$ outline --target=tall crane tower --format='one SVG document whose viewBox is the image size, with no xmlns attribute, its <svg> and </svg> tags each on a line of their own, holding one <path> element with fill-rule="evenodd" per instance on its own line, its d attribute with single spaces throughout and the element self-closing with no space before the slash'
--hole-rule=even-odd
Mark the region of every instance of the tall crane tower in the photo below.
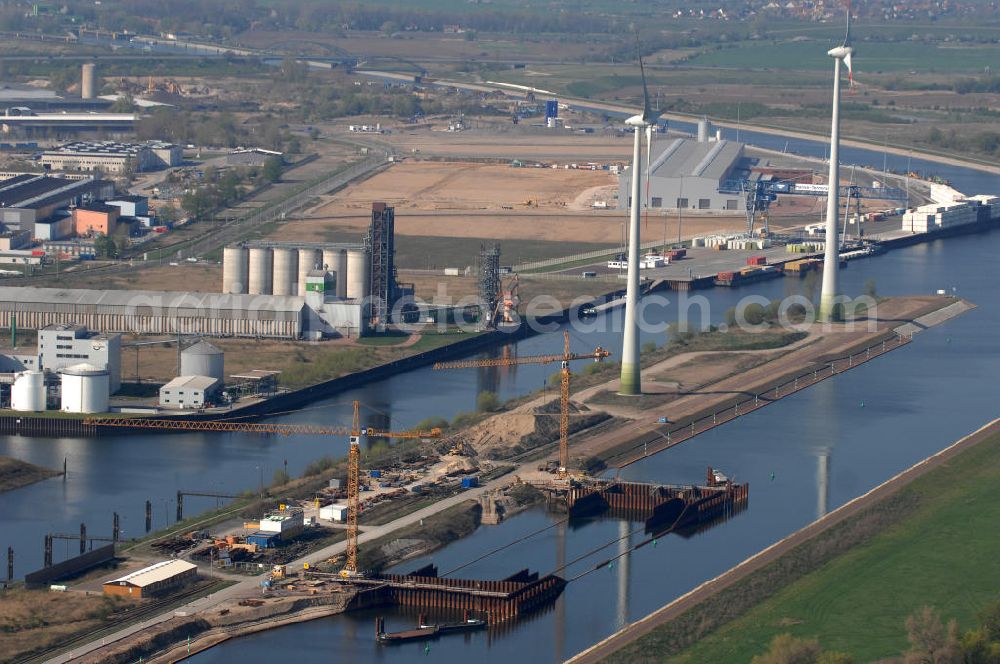
<svg viewBox="0 0 1000 664">
<path fill-rule="evenodd" d="M 353 401 L 353 420 L 351 428 L 290 424 L 256 423 L 228 420 L 187 421 L 179 420 L 158 420 L 142 418 L 100 417 L 84 419 L 83 425 L 144 429 L 260 433 L 338 436 L 349 435 L 348 472 L 347 482 L 348 496 L 348 506 L 346 564 L 339 574 L 345 578 L 356 578 L 364 575 L 357 566 L 358 538 L 358 520 L 360 508 L 360 436 L 407 439 L 428 438 L 437 438 L 441 436 L 441 428 L 435 428 L 425 432 L 394 432 L 362 427 L 360 423 L 360 401 Z"/>
<path fill-rule="evenodd" d="M 568 362 L 578 360 L 591 360 L 598 362 L 610 356 L 610 352 L 599 346 L 591 353 L 586 354 L 570 353 L 569 331 L 564 331 L 564 354 L 498 358 L 478 360 L 465 360 L 434 363 L 434 370 L 447 369 L 512 366 L 528 364 L 549 364 L 555 362 L 561 362 L 560 389 L 559 477 L 564 480 L 568 474 L 569 455 L 568 450 L 570 381 L 571 374 Z"/>
</svg>

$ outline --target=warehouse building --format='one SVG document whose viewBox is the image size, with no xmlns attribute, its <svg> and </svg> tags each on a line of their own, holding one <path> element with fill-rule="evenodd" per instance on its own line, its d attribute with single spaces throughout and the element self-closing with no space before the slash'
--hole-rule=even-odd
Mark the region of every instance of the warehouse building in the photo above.
<svg viewBox="0 0 1000 664">
<path fill-rule="evenodd" d="M 43 152 L 41 162 L 47 168 L 53 170 L 78 171 L 99 171 L 116 174 L 132 170 L 139 172 L 151 171 L 179 165 L 183 162 L 183 149 L 175 144 L 152 141 L 140 144 L 107 141 L 95 142 L 78 141 L 66 144 L 55 149 Z"/>
<path fill-rule="evenodd" d="M 248 149 L 238 149 L 231 152 L 226 156 L 226 165 L 231 166 L 249 166 L 260 167 L 266 164 L 269 159 L 276 158 L 283 161 L 285 157 L 281 151 L 268 150 L 260 148 L 250 148 Z"/>
<path fill-rule="evenodd" d="M 200 409 L 215 401 L 222 388 L 222 384 L 218 379 L 208 376 L 180 376 L 173 379 L 161 388 L 159 392 L 159 403 L 161 407 L 171 409 Z"/>
<path fill-rule="evenodd" d="M 10 230 L 30 231 L 34 234 L 36 222 L 48 220 L 67 207 L 83 205 L 114 195 L 114 183 L 107 181 L 90 178 L 82 179 L 68 179 L 43 175 L 24 174 L 0 181 L 0 221 Z"/>
<path fill-rule="evenodd" d="M 725 182 L 745 177 L 751 165 L 744 157 L 744 148 L 742 144 L 726 140 L 702 141 L 678 137 L 662 146 L 655 146 L 649 167 L 647 200 L 642 203 L 652 209 L 660 208 L 708 210 L 740 212 L 745 209 L 745 197 L 741 194 L 719 192 Z M 619 206 L 627 209 L 630 204 L 632 168 L 629 168 L 620 178 Z"/>
<path fill-rule="evenodd" d="M 307 316 L 304 298 L 292 296 L 256 295 L 151 291 L 114 291 L 6 286 L 0 288 L 0 326 L 9 328 L 15 315 L 20 328 L 39 329 L 51 324 L 77 324 L 111 333 L 166 334 L 196 334 L 225 337 L 273 338 L 296 339 L 302 337 Z"/>
<path fill-rule="evenodd" d="M 105 595 L 118 596 L 139 599 L 160 595 L 194 581 L 197 577 L 197 566 L 189 562 L 181 560 L 171 560 L 157 563 L 103 584 L 103 591 Z"/>
</svg>

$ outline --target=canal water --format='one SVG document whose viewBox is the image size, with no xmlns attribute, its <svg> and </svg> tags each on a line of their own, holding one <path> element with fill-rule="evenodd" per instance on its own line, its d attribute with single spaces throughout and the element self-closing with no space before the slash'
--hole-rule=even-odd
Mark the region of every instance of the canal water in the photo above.
<svg viewBox="0 0 1000 664">
<path fill-rule="evenodd" d="M 555 661 L 579 651 L 814 519 L 825 509 L 833 509 L 996 416 L 994 377 L 1000 367 L 994 336 L 1000 327 L 1000 311 L 991 278 L 1000 246 L 1000 232 L 939 241 L 852 263 L 842 276 L 844 293 L 859 294 L 867 280 L 874 279 L 881 294 L 931 293 L 944 288 L 977 303 L 978 308 L 938 328 L 920 334 L 912 344 L 627 469 L 627 479 L 685 483 L 699 481 L 710 464 L 751 485 L 749 509 L 725 523 L 689 538 L 671 536 L 573 582 L 553 607 L 503 633 L 481 633 L 445 639 L 424 645 L 377 649 L 372 638 L 374 613 L 343 616 L 281 629 L 230 642 L 194 659 L 205 662 L 249 656 L 254 659 L 291 653 L 305 663 L 352 655 L 362 661 L 404 661 L 417 655 L 495 661 L 530 652 L 534 661 Z M 183 434 L 77 439 L 0 438 L 0 453 L 58 469 L 66 458 L 70 475 L 2 494 L 0 548 L 15 547 L 17 577 L 40 566 L 45 532 L 75 532 L 83 520 L 92 534 L 108 534 L 116 510 L 126 537 L 142 534 L 145 500 L 153 501 L 154 528 L 173 520 L 176 490 L 252 491 L 286 463 L 293 476 L 319 455 L 343 455 L 347 442 L 339 438 Z M 405 429 L 431 414 L 446 417 L 474 409 L 477 391 L 490 388 L 505 398 L 542 388 L 553 367 L 524 366 L 508 371 L 418 369 L 338 396 L 308 410 L 274 419 L 291 422 L 349 423 L 353 398 L 370 406 L 367 418 Z M 500 578 L 527 566 L 544 573 L 620 536 L 623 524 L 613 520 L 591 520 L 567 529 L 556 527 L 461 571 L 464 576 Z M 398 566 L 404 573 L 432 560 L 444 571 L 557 520 L 539 508 L 516 517 L 498 527 L 486 527 L 428 557 Z M 786 294 L 788 282 L 777 280 L 738 290 L 717 289 L 703 294 L 711 303 L 711 319 L 717 322 L 739 298 L 755 292 L 772 299 Z M 1000 193 L 997 177 L 953 167 L 916 163 L 911 168 L 937 173 L 968 193 Z M 583 352 L 600 344 L 620 353 L 620 309 L 599 320 L 598 330 L 573 332 L 572 349 Z M 561 351 L 562 334 L 549 334 L 518 342 L 512 350 L 519 355 Z M 564 576 L 574 577 L 610 556 L 613 546 L 568 568 Z M 882 153 L 846 150 L 845 159 L 882 167 Z M 416 617 L 402 612 L 384 612 L 389 630 L 411 626 Z M 677 309 L 653 304 L 648 311 L 649 321 L 674 321 Z M 184 501 L 189 513 L 214 506 L 213 500 L 189 498 Z M 73 543 L 56 542 L 55 560 L 72 555 Z M 779 138 L 741 132 L 741 139 L 766 144 Z M 807 153 L 811 144 L 794 140 L 788 148 Z M 663 342 L 664 333 L 649 333 L 644 339 Z"/>
</svg>

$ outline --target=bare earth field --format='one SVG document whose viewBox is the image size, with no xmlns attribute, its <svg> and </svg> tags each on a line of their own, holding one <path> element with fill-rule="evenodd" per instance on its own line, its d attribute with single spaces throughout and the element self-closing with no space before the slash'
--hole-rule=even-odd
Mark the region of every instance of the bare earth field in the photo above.
<svg viewBox="0 0 1000 664">
<path fill-rule="evenodd" d="M 315 209 L 312 214 L 318 216 L 348 209 L 370 209 L 371 201 L 385 201 L 399 210 L 498 210 L 505 206 L 524 206 L 532 200 L 531 207 L 550 208 L 564 208 L 574 203 L 578 195 L 593 187 L 617 186 L 617 178 L 607 171 L 563 169 L 514 168 L 507 165 L 472 163 L 438 162 L 409 159 L 360 183 L 350 186 L 333 197 L 330 203 Z"/>
</svg>

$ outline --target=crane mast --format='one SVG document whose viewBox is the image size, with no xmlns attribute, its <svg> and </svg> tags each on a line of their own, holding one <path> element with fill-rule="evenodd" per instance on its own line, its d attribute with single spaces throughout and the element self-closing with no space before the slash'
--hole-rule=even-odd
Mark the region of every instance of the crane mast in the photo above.
<svg viewBox="0 0 1000 664">
<path fill-rule="evenodd" d="M 510 366 L 532 364 L 548 364 L 560 361 L 560 426 L 559 449 L 559 476 L 562 480 L 568 476 L 569 454 L 568 448 L 570 387 L 571 377 L 569 362 L 579 360 L 592 360 L 598 362 L 610 356 L 610 352 L 599 346 L 591 353 L 582 354 L 570 352 L 569 332 L 564 330 L 564 350 L 563 354 L 529 356 L 514 358 L 509 357 L 479 360 L 465 360 L 434 363 L 434 370 L 448 369 Z"/>
</svg>

